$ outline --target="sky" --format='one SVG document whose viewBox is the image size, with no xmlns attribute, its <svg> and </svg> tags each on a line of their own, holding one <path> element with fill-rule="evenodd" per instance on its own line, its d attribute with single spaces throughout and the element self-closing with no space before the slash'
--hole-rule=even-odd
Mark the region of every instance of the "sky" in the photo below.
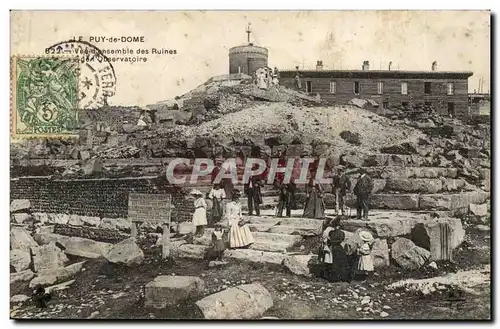
<svg viewBox="0 0 500 329">
<path fill-rule="evenodd" d="M 432 61 L 437 61 L 441 71 L 471 71 L 475 74 L 469 79 L 469 93 L 478 88 L 479 78 L 483 79 L 483 91 L 488 92 L 490 88 L 490 13 L 486 11 L 203 11 L 180 12 L 176 11 L 107 11 L 12 11 L 11 16 L 11 55 L 31 55 L 42 54 L 45 48 L 56 43 L 80 36 L 88 41 L 90 37 L 107 36 L 144 36 L 145 43 L 121 43 L 99 42 L 93 44 L 100 49 L 116 49 L 124 46 L 134 49 L 166 48 L 176 50 L 176 55 L 148 55 L 146 63 L 113 63 L 116 74 L 116 95 L 108 100 L 110 105 L 136 105 L 143 106 L 172 98 L 193 89 L 213 76 L 229 73 L 228 50 L 233 46 L 245 44 L 247 40 L 246 27 L 249 22 L 252 26 L 251 42 L 269 49 L 269 66 L 281 69 L 293 69 L 296 65 L 313 70 L 317 60 L 322 60 L 325 69 L 361 69 L 362 61 L 369 60 L 372 69 L 386 69 L 392 60 L 392 69 L 409 70 L 430 70 Z"/>
</svg>

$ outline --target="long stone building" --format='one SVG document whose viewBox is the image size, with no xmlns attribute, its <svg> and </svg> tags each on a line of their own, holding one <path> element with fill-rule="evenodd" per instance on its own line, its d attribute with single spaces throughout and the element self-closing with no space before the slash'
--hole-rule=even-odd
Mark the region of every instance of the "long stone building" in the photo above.
<svg viewBox="0 0 500 329">
<path fill-rule="evenodd" d="M 408 107 L 418 104 L 433 106 L 441 115 L 452 115 L 459 118 L 464 118 L 469 115 L 468 92 L 468 78 L 474 74 L 470 72 L 459 72 L 437 71 L 437 63 L 432 63 L 432 70 L 426 71 L 370 70 L 368 61 L 364 62 L 361 70 L 324 70 L 319 60 L 316 70 L 288 70 L 280 71 L 280 84 L 292 88 L 296 88 L 296 75 L 298 74 L 300 78 L 301 91 L 313 95 L 319 94 L 322 99 L 341 104 L 345 104 L 353 98 L 371 99 L 377 102 L 379 108 Z"/>
</svg>

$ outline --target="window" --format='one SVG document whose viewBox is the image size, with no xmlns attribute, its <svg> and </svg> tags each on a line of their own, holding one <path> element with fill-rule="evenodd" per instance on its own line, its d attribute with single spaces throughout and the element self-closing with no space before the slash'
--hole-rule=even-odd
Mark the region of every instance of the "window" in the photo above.
<svg viewBox="0 0 500 329">
<path fill-rule="evenodd" d="M 409 104 L 408 102 L 402 102 L 402 107 L 406 108 L 410 105 Z"/>
<path fill-rule="evenodd" d="M 383 108 L 385 109 L 389 109 L 389 102 L 388 101 L 384 101 L 383 104 Z"/>
<path fill-rule="evenodd" d="M 454 95 L 454 84 L 452 83 L 448 83 L 447 86 L 447 95 Z"/>
<path fill-rule="evenodd" d="M 424 93 L 426 94 L 430 94 L 432 93 L 431 88 L 431 82 L 425 82 L 424 85 Z"/>
<path fill-rule="evenodd" d="M 378 82 L 377 86 L 377 90 L 378 94 L 383 94 L 383 82 Z"/>
<path fill-rule="evenodd" d="M 330 84 L 330 92 L 331 94 L 335 94 L 336 92 L 336 83 L 335 81 L 331 81 Z"/>
<path fill-rule="evenodd" d="M 354 92 L 355 94 L 359 94 L 360 92 L 360 82 L 354 82 Z"/>
<path fill-rule="evenodd" d="M 308 93 L 312 93 L 312 81 L 306 81 L 306 92 Z"/>
<path fill-rule="evenodd" d="M 406 95 L 408 93 L 408 89 L 407 82 L 402 82 L 401 85 L 401 94 Z"/>
</svg>

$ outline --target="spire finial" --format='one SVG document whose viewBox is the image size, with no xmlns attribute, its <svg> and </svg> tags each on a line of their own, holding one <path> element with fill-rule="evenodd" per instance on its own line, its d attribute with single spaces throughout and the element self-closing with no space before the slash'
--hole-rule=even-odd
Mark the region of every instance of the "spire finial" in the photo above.
<svg viewBox="0 0 500 329">
<path fill-rule="evenodd" d="M 246 28 L 247 38 L 247 42 L 250 43 L 250 35 L 252 31 L 251 30 L 251 23 L 248 23 L 247 30 Z"/>
</svg>

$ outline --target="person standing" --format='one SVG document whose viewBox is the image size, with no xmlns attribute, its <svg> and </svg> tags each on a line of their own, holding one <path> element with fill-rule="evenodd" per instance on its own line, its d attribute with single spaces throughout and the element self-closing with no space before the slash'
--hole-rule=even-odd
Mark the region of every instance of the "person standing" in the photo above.
<svg viewBox="0 0 500 329">
<path fill-rule="evenodd" d="M 194 205 L 195 209 L 193 214 L 192 221 L 194 226 L 196 227 L 195 236 L 203 236 L 205 227 L 208 223 L 207 222 L 206 211 L 207 205 L 205 200 L 201 191 L 195 189 L 189 193 L 195 197 Z"/>
<path fill-rule="evenodd" d="M 339 215 L 339 210 L 342 215 L 345 215 L 345 197 L 351 190 L 351 182 L 348 175 L 345 174 L 345 170 L 343 166 L 338 166 L 336 175 L 333 178 L 333 193 L 336 198 L 336 214 Z"/>
<path fill-rule="evenodd" d="M 225 192 L 220 186 L 220 184 L 214 184 L 214 186 L 213 187 L 209 193 L 208 198 L 212 201 L 211 222 L 214 224 L 218 222 L 222 219 L 223 213 L 223 201 L 226 197 Z"/>
<path fill-rule="evenodd" d="M 253 209 L 255 208 L 256 215 L 260 217 L 260 204 L 262 204 L 261 181 L 256 177 L 250 178 L 248 183 L 244 185 L 244 189 L 247 196 L 248 208 L 249 215 L 253 215 Z"/>
<path fill-rule="evenodd" d="M 308 218 L 312 218 L 323 219 L 325 216 L 325 207 L 323 199 L 323 189 L 321 185 L 312 178 L 306 188 L 306 202 L 303 217 Z"/>
<path fill-rule="evenodd" d="M 332 263 L 331 267 L 329 271 L 329 280 L 333 282 L 342 281 L 349 281 L 350 277 L 350 268 L 346 252 L 341 244 L 345 238 L 345 234 L 341 227 L 341 218 L 342 217 L 338 216 L 332 221 L 331 226 L 334 229 L 329 232 L 329 240 L 331 253 Z"/>
<path fill-rule="evenodd" d="M 356 276 L 360 276 L 364 280 L 372 274 L 374 270 L 373 260 L 371 254 L 371 244 L 373 243 L 374 239 L 371 233 L 366 231 L 361 231 L 359 234 L 360 240 L 361 238 L 362 243 L 357 252 L 359 258 L 356 269 Z"/>
<path fill-rule="evenodd" d="M 229 228 L 229 248 L 245 248 L 254 243 L 254 239 L 247 224 L 242 220 L 241 205 L 239 201 L 240 195 L 240 191 L 235 189 L 233 192 L 232 201 L 226 205 L 225 218 L 227 219 Z"/>
<path fill-rule="evenodd" d="M 361 219 L 368 220 L 369 204 L 369 199 L 373 189 L 373 182 L 370 176 L 363 170 L 360 175 L 354 188 L 354 193 L 357 197 L 357 204 L 356 202 L 357 210 L 357 219 Z"/>
</svg>

